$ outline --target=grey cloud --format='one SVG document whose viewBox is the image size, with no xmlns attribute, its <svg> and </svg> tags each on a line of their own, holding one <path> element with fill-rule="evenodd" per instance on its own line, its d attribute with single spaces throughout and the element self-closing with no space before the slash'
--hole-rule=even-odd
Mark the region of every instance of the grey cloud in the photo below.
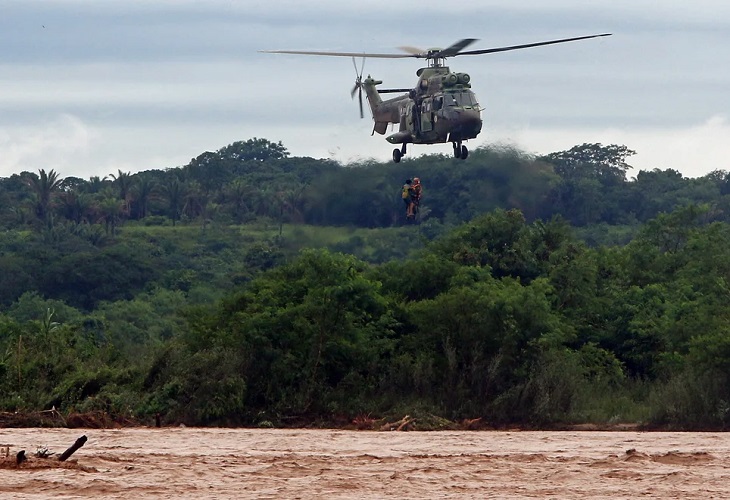
<svg viewBox="0 0 730 500">
<path fill-rule="evenodd" d="M 230 139 L 246 139 L 238 134 L 333 128 L 339 135 L 342 123 L 355 124 L 352 131 L 367 140 L 371 125 L 357 121 L 357 106 L 348 97 L 355 75 L 350 61 L 344 58 L 313 58 L 256 53 L 260 49 L 295 49 L 391 51 L 400 45 L 446 46 L 463 37 L 479 37 L 475 49 L 609 31 L 615 34 L 610 38 L 485 56 L 463 57 L 448 60 L 453 69 L 469 72 L 485 111 L 485 140 L 493 129 L 518 126 L 543 128 L 682 127 L 701 123 L 713 116 L 730 114 L 730 69 L 725 61 L 730 47 L 730 7 L 719 1 L 653 3 L 632 0 L 556 1 L 466 1 L 456 6 L 450 2 L 423 0 L 345 2 L 333 0 L 260 2 L 227 0 L 85 1 L 5 0 L 0 19 L 0 127 L 32 126 L 59 115 L 71 115 L 96 130 L 130 130 L 118 141 L 134 141 L 133 130 L 155 131 L 162 152 L 190 142 L 182 133 L 213 138 L 211 129 Z M 412 86 L 421 60 L 368 60 L 364 71 L 385 81 L 384 86 Z M 111 146 L 109 133 L 97 154 L 124 154 L 125 145 Z M 226 143 L 222 139 L 210 145 L 213 149 Z"/>
</svg>

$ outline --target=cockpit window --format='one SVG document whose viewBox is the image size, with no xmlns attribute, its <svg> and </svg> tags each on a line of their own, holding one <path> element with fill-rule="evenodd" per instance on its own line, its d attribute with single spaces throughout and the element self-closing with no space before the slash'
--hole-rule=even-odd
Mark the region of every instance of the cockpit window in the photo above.
<svg viewBox="0 0 730 500">
<path fill-rule="evenodd" d="M 474 107 L 478 106 L 476 96 L 473 92 L 469 91 L 463 91 L 461 92 L 452 93 L 455 104 L 451 104 L 463 107 Z"/>
<path fill-rule="evenodd" d="M 443 100 L 444 106 L 474 107 L 478 107 L 478 102 L 476 96 L 473 92 L 469 91 L 460 91 L 462 92 L 457 92 L 445 94 Z"/>
</svg>

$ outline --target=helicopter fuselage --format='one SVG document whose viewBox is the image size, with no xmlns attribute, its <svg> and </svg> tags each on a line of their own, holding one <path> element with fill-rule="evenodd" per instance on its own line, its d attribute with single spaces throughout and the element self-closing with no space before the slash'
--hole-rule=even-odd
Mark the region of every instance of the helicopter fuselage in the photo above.
<svg viewBox="0 0 730 500">
<path fill-rule="evenodd" d="M 399 131 L 385 138 L 392 144 L 412 143 L 417 144 L 430 144 L 452 142 L 459 142 L 475 138 L 480 133 L 482 125 L 481 112 L 475 94 L 469 90 L 450 90 L 414 99 L 409 97 L 402 100 L 399 107 Z"/>
<path fill-rule="evenodd" d="M 402 144 L 401 157 L 405 152 L 405 144 L 431 144 L 451 142 L 459 158 L 465 149 L 462 145 L 462 141 L 476 138 L 482 129 L 481 110 L 476 96 L 470 89 L 470 76 L 465 73 L 453 73 L 445 66 L 432 66 L 418 70 L 419 81 L 414 89 L 398 97 L 386 100 L 382 99 L 376 87 L 380 82 L 368 77 L 363 83 L 375 124 L 373 132 L 384 135 L 389 124 L 399 124 L 399 131 L 387 136 L 386 140 L 392 144 Z"/>
<path fill-rule="evenodd" d="M 363 115 L 362 91 L 365 90 L 375 123 L 373 133 L 385 134 L 389 124 L 399 123 L 399 131 L 386 137 L 391 144 L 401 144 L 401 148 L 393 150 L 393 159 L 397 164 L 406 152 L 406 144 L 428 144 L 452 142 L 455 158 L 466 159 L 468 152 L 462 141 L 474 138 L 480 133 L 482 125 L 481 111 L 475 95 L 470 90 L 470 76 L 465 73 L 452 73 L 445 63 L 447 58 L 463 55 L 477 55 L 497 53 L 609 36 L 610 32 L 523 44 L 473 50 L 464 50 L 478 40 L 471 38 L 462 39 L 444 49 L 436 48 L 424 50 L 413 47 L 400 47 L 406 54 L 327 51 L 271 50 L 261 52 L 324 56 L 351 57 L 355 68 L 357 79 L 351 92 L 352 98 L 358 91 L 361 119 Z M 412 58 L 425 59 L 429 65 L 418 70 L 419 81 L 415 89 L 396 89 L 379 91 L 375 88 L 382 81 L 376 81 L 369 77 L 362 81 L 362 71 L 366 57 L 383 58 Z M 383 101 L 380 94 L 386 92 L 405 92 L 402 96 Z M 358 73 L 355 57 L 363 59 Z"/>
<path fill-rule="evenodd" d="M 489 54 L 608 36 L 612 33 L 597 34 L 485 49 L 464 50 L 478 40 L 474 38 L 464 38 L 444 49 L 435 48 L 424 50 L 413 47 L 400 47 L 406 54 L 296 50 L 265 50 L 260 52 L 324 56 L 351 57 L 357 76 L 351 94 L 353 98 L 359 89 L 360 117 L 363 118 L 362 91 L 365 90 L 375 123 L 373 133 L 385 134 L 389 124 L 400 124 L 399 131 L 385 138 L 392 144 L 400 144 L 402 148 L 393 150 L 393 159 L 397 164 L 406 153 L 406 144 L 431 144 L 450 142 L 454 145 L 454 157 L 465 160 L 469 152 L 462 142 L 476 137 L 482 129 L 481 110 L 469 83 L 469 75 L 465 73 L 452 73 L 445 64 L 447 58 L 455 56 Z M 406 92 L 399 97 L 383 101 L 375 85 L 382 83 L 368 76 L 363 82 L 362 73 L 366 57 L 393 59 L 409 58 L 426 59 L 428 66 L 417 71 L 418 83 L 414 89 L 395 89 L 381 92 Z M 355 57 L 363 57 L 359 73 Z"/>
</svg>

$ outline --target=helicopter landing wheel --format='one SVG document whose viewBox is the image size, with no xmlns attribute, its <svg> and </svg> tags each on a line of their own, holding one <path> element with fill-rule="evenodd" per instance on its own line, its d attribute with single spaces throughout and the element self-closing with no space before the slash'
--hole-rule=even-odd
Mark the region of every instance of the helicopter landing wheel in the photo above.
<svg viewBox="0 0 730 500">
<path fill-rule="evenodd" d="M 462 147 L 461 144 L 457 144 L 455 141 L 453 144 L 454 157 L 458 159 L 461 158 L 462 151 Z"/>
<path fill-rule="evenodd" d="M 392 156 L 393 160 L 395 163 L 399 163 L 403 155 L 401 152 L 401 150 L 397 148 L 396 147 L 393 151 Z"/>
<path fill-rule="evenodd" d="M 469 152 L 466 146 L 461 146 L 461 152 L 459 158 L 463 160 L 465 160 L 468 156 Z"/>
</svg>

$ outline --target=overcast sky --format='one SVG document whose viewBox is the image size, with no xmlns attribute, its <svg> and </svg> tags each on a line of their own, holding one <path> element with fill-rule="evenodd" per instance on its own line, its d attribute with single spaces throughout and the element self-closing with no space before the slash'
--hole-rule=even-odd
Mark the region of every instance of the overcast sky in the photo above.
<svg viewBox="0 0 730 500">
<path fill-rule="evenodd" d="M 339 0 L 154 0 L 0 0 L 0 177 L 41 168 L 79 177 L 182 166 L 198 155 L 254 136 L 283 142 L 292 155 L 335 159 L 347 163 L 367 158 L 388 159 L 393 148 L 380 135 L 371 136 L 372 120 L 360 120 L 357 104 L 349 96 L 356 75 L 350 59 L 257 53 L 262 49 L 324 50 L 394 52 L 398 46 L 445 47 L 462 38 L 479 38 L 470 50 L 608 32 L 611 37 L 489 55 L 456 57 L 446 61 L 453 70 L 471 73 L 473 88 L 484 108 L 482 134 L 467 144 L 471 150 L 483 144 L 506 143 L 540 155 L 587 142 L 622 143 L 639 153 L 628 161 L 638 169 L 671 168 L 693 177 L 718 169 L 730 170 L 730 3 L 726 0 L 557 0 L 465 1 L 418 0 L 346 2 Z M 367 59 L 364 72 L 384 81 L 384 87 L 413 87 L 416 82 L 415 72 L 424 62 L 416 59 Z M 410 147 L 409 154 L 450 153 L 448 145 Z"/>
</svg>

